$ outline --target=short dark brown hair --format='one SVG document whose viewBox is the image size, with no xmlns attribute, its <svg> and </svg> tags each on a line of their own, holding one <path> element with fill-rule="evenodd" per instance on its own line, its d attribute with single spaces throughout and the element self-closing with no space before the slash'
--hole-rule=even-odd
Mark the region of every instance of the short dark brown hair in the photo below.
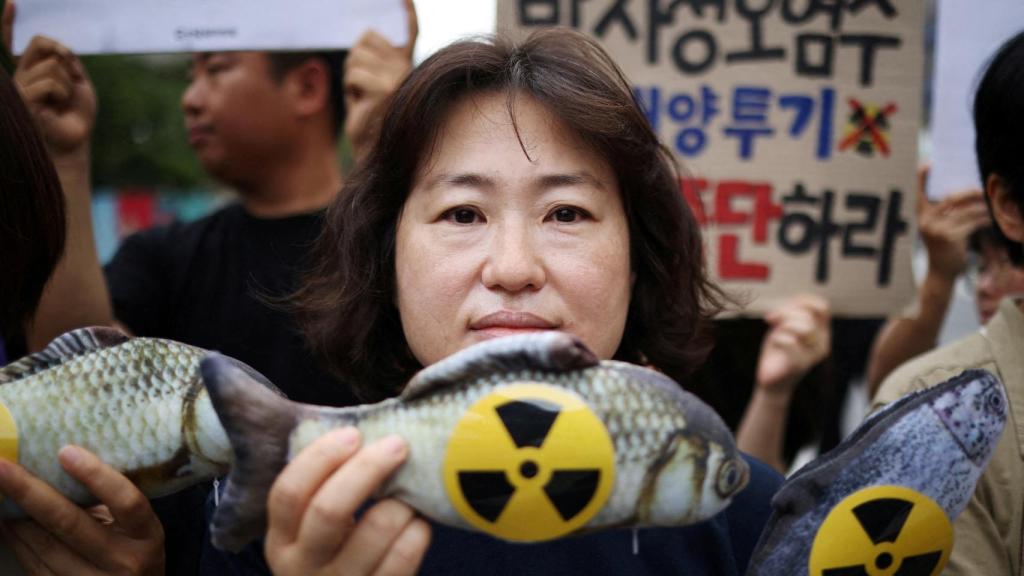
<svg viewBox="0 0 1024 576">
<path fill-rule="evenodd" d="M 514 124 L 516 97 L 528 94 L 555 115 L 608 162 L 616 174 L 629 227 L 632 267 L 636 277 L 625 330 L 616 358 L 637 363 L 649 363 L 680 380 L 702 363 L 710 346 L 709 319 L 719 308 L 723 295 L 707 278 L 700 231 L 680 192 L 678 170 L 668 150 L 660 144 L 621 71 L 595 41 L 563 28 L 537 31 L 519 45 L 502 38 L 460 41 L 439 51 L 416 68 L 394 94 L 385 115 L 378 141 L 328 210 L 316 251 L 316 266 L 296 298 L 297 314 L 312 347 L 327 360 L 329 367 L 368 400 L 396 393 L 420 366 L 408 347 L 395 303 L 395 240 L 398 220 L 418 168 L 429 159 L 437 142 L 439 129 L 457 102 L 471 94 L 503 92 Z"/>
<path fill-rule="evenodd" d="M 301 64 L 311 59 L 318 59 L 325 65 L 328 71 L 329 91 L 329 102 L 334 137 L 338 138 L 345 122 L 347 113 L 344 95 L 343 76 L 345 61 L 348 54 L 347 49 L 339 51 L 271 52 L 266 53 L 270 74 L 275 81 L 280 82 L 288 72 L 296 68 Z"/>
<path fill-rule="evenodd" d="M 992 58 L 976 90 L 973 109 L 976 136 L 975 149 L 982 185 L 986 186 L 990 175 L 995 174 L 1002 178 L 1019 209 L 1024 215 L 1024 165 L 1020 140 L 1024 125 L 1024 42 L 1024 32 L 1020 32 L 1003 44 Z M 997 225 L 994 232 L 1003 241 L 1012 262 L 1018 266 L 1024 265 L 1024 245 L 1006 237 Z M 991 213 L 992 209 L 991 200 L 985 195 Z"/>
<path fill-rule="evenodd" d="M 9 337 L 20 333 L 37 308 L 43 289 L 62 253 L 65 240 L 65 210 L 62 189 L 48 153 L 12 80 L 5 70 L 0 69 L 0 271 L 0 334 Z"/>
</svg>

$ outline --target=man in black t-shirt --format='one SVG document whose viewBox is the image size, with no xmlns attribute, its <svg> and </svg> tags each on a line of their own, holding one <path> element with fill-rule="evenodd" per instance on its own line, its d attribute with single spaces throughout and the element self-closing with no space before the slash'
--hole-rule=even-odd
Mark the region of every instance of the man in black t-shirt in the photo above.
<svg viewBox="0 0 1024 576">
<path fill-rule="evenodd" d="M 323 53 L 277 54 L 254 52 L 210 53 L 193 55 L 189 85 L 181 100 L 190 143 L 209 174 L 237 191 L 240 202 L 196 222 L 141 233 L 126 240 L 105 271 L 106 285 L 96 258 L 90 220 L 89 140 L 96 109 L 93 89 L 74 55 L 56 42 L 34 38 L 19 67 L 21 90 L 44 134 L 64 186 L 70 221 L 68 251 L 47 291 L 52 305 L 40 314 L 28 339 L 36 349 L 63 331 L 85 324 L 117 324 L 136 335 L 165 337 L 220 351 L 254 366 L 296 401 L 339 405 L 355 402 L 349 390 L 318 369 L 286 310 L 271 303 L 297 288 L 306 252 L 318 233 L 322 210 L 343 184 L 337 157 L 338 127 L 343 124 L 357 159 L 374 136 L 373 110 L 409 72 L 416 31 L 416 16 L 409 1 L 410 41 L 407 47 L 394 47 L 372 31 L 363 36 L 345 60 L 345 86 L 340 82 L 340 55 Z M 195 573 L 202 532 L 202 507 L 208 485 L 152 503 L 164 527 L 167 573 Z M 64 574 L 75 561 L 84 564 L 132 550 L 88 549 L 76 531 L 97 532 L 97 522 L 76 523 L 70 533 L 50 532 L 50 539 L 67 545 L 70 561 L 51 571 Z M 160 559 L 131 557 L 123 564 L 131 571 Z M 23 540 L 21 552 L 46 562 L 46 555 Z M 87 313 L 70 319 L 68 301 Z M 128 480 L 106 467 L 111 483 Z M 56 525 L 48 518 L 36 518 L 40 525 Z"/>
</svg>

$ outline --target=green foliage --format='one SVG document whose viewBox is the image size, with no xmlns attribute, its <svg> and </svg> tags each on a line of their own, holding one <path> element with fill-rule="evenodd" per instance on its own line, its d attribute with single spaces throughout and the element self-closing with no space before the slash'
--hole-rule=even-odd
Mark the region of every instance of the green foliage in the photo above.
<svg viewBox="0 0 1024 576">
<path fill-rule="evenodd" d="M 210 182 L 188 145 L 180 100 L 187 83 L 187 56 L 107 56 L 82 57 L 95 86 L 99 102 L 98 117 L 93 139 L 93 181 L 95 186 L 127 187 L 138 186 L 154 186 L 183 189 L 208 186 Z"/>
</svg>

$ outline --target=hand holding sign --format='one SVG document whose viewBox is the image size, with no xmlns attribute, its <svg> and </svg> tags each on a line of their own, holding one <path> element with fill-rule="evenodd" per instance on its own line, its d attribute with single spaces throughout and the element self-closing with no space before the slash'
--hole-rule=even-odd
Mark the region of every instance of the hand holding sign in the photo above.
<svg viewBox="0 0 1024 576">
<path fill-rule="evenodd" d="M 385 38 L 373 30 L 365 32 L 351 50 L 346 60 L 344 77 L 345 89 L 346 117 L 345 132 L 352 146 L 354 156 L 358 162 L 368 152 L 377 134 L 380 106 L 397 88 L 412 68 L 412 56 L 418 34 L 418 19 L 412 0 L 405 0 L 408 32 L 408 40 L 404 46 L 394 46 Z"/>
<path fill-rule="evenodd" d="M 60 43 L 42 36 L 35 36 L 17 63 L 13 79 L 54 160 L 58 162 L 69 156 L 86 153 L 95 120 L 97 104 L 95 91 L 82 64 L 76 55 Z M 0 35 L 5 49 L 10 51 L 15 15 L 15 5 L 8 1 L 4 6 Z"/>
<path fill-rule="evenodd" d="M 23 56 L 19 59 L 14 79 L 30 112 L 38 127 L 54 160 L 58 162 L 65 157 L 81 153 L 87 149 L 95 121 L 97 104 L 95 91 L 81 62 L 76 55 L 59 43 L 46 37 L 36 36 L 30 43 Z"/>
<path fill-rule="evenodd" d="M 917 214 L 919 231 L 928 253 L 928 274 L 934 274 L 951 283 L 967 267 L 967 239 L 973 231 L 992 223 L 981 191 L 976 189 L 966 190 L 949 195 L 937 202 L 931 202 L 927 197 L 926 192 L 929 167 L 922 167 L 918 174 L 919 179 L 917 205 Z"/>
</svg>

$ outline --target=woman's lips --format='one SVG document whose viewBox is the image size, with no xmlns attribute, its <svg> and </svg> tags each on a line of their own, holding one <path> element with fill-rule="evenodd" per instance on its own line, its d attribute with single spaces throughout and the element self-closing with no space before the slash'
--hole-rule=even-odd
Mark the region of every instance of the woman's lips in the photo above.
<svg viewBox="0 0 1024 576">
<path fill-rule="evenodd" d="M 489 314 L 471 322 L 470 329 L 477 335 L 488 337 L 498 337 L 533 331 L 552 330 L 558 327 L 557 323 L 527 312 L 500 311 Z"/>
</svg>

